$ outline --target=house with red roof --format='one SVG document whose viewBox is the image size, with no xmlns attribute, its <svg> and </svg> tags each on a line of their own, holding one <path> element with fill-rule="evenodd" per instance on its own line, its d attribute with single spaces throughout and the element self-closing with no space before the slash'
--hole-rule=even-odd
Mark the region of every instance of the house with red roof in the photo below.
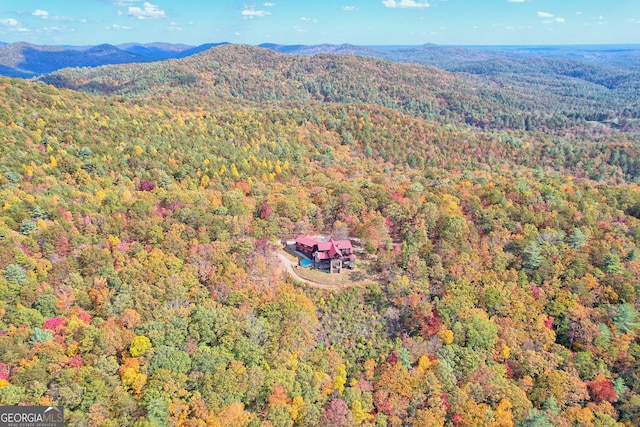
<svg viewBox="0 0 640 427">
<path fill-rule="evenodd" d="M 309 236 L 304 236 L 296 238 L 296 250 L 308 257 L 313 261 L 314 268 L 327 269 L 332 273 L 339 272 L 344 268 L 354 269 L 355 265 L 355 256 L 353 253 L 353 248 L 350 240 L 335 240 L 329 237 L 328 239 Z"/>
</svg>

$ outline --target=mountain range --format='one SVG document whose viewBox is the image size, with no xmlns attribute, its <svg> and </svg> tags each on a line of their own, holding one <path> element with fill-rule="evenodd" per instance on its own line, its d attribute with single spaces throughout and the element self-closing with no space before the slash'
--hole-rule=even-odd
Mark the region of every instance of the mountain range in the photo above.
<svg viewBox="0 0 640 427">
<path fill-rule="evenodd" d="M 430 44 L 418 46 L 359 46 L 350 44 L 290 45 L 265 43 L 258 46 L 282 53 L 301 55 L 315 55 L 319 53 L 347 54 L 385 59 L 395 62 L 413 63 L 438 67 L 451 71 L 475 72 L 486 61 L 493 61 L 497 59 L 523 61 L 541 59 L 570 60 L 592 65 L 640 69 L 640 46 L 634 45 L 588 46 L 496 46 L 478 47 L 442 46 Z M 101 65 L 144 62 L 149 62 L 174 58 L 183 58 L 226 43 L 209 43 L 196 46 L 158 42 L 145 44 L 129 43 L 118 45 L 103 44 L 95 46 L 49 46 L 37 45 L 21 42 L 8 44 L 0 41 L 0 75 L 27 78 L 49 73 L 66 67 L 92 67 Z"/>
<path fill-rule="evenodd" d="M 28 78 L 53 72 L 62 68 L 75 67 L 92 67 L 111 64 L 134 63 L 157 61 L 172 58 L 180 58 L 192 55 L 223 43 L 212 43 L 196 46 L 162 43 L 140 44 L 131 43 L 115 46 L 108 44 L 103 44 L 95 46 L 44 46 L 21 42 L 8 44 L 0 44 L 0 74 L 11 77 Z"/>
<path fill-rule="evenodd" d="M 573 118 L 617 124 L 621 120 L 639 118 L 640 102 L 636 95 L 640 85 L 640 46 L 541 46 L 470 47 L 427 45 L 417 46 L 358 46 L 349 44 L 287 45 L 269 43 L 255 46 L 213 43 L 197 46 L 163 43 L 84 46 L 40 46 L 24 43 L 0 44 L 0 73 L 11 77 L 34 78 L 59 86 L 101 94 L 148 95 L 151 88 L 155 96 L 171 94 L 189 87 L 187 98 L 214 99 L 218 102 L 233 103 L 288 101 L 351 102 L 371 103 L 394 108 L 419 117 L 458 121 L 480 126 L 532 129 L 532 123 L 554 122 L 544 128 L 560 126 Z M 120 65 L 113 69 L 102 65 Z"/>
<path fill-rule="evenodd" d="M 425 47 L 426 52 L 432 49 L 442 58 L 446 50 L 458 52 L 458 57 L 475 58 L 465 62 L 458 60 L 458 71 L 349 54 L 325 53 L 320 46 L 314 55 L 280 53 L 286 48 L 271 45 L 266 47 L 226 44 L 180 59 L 89 68 L 69 68 L 39 77 L 41 81 L 61 87 L 103 95 L 117 95 L 138 98 L 172 99 L 172 103 L 192 103 L 195 98 L 201 105 L 254 106 L 258 104 L 329 102 L 374 104 L 398 110 L 416 117 L 445 122 L 457 122 L 480 127 L 521 129 L 525 130 L 559 128 L 575 120 L 606 122 L 620 122 L 638 118 L 637 75 L 633 68 L 591 64 L 569 59 L 537 58 L 522 59 L 506 57 L 480 61 L 491 52 L 459 48 Z M 355 50 L 343 45 L 339 52 Z M 296 51 L 310 52 L 307 48 L 297 47 Z"/>
</svg>

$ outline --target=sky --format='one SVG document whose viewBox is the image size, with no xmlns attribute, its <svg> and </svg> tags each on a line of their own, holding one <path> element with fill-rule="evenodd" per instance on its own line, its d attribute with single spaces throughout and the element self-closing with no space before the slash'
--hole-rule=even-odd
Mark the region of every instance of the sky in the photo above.
<svg viewBox="0 0 640 427">
<path fill-rule="evenodd" d="M 243 43 L 255 45 L 263 43 L 299 44 L 416 45 L 431 43 L 445 45 L 530 45 L 585 44 L 640 44 L 640 0 L 265 0 L 256 2 L 205 0 L 0 0 L 0 41 L 8 43 L 20 41 L 43 45 L 83 45 L 162 42 L 195 45 L 220 42 Z"/>
</svg>

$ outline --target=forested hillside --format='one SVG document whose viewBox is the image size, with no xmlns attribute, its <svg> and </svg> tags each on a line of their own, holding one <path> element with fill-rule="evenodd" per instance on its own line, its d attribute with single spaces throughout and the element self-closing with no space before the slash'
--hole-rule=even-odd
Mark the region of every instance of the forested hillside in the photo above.
<svg viewBox="0 0 640 427">
<path fill-rule="evenodd" d="M 587 99 L 568 105 L 561 96 L 514 90 L 440 70 L 353 57 L 289 57 L 255 48 L 223 46 L 183 60 L 91 70 L 67 70 L 46 78 L 50 82 L 95 93 L 85 93 L 17 79 L 0 78 L 0 404 L 63 404 L 68 425 L 117 426 L 632 426 L 640 424 L 639 259 L 640 232 L 639 143 L 632 114 Z M 274 253 L 281 239 L 309 233 L 345 235 L 362 239 L 366 253 L 359 256 L 360 275 L 353 286 L 335 291 L 313 289 L 286 277 Z M 580 111 L 627 117 L 628 123 L 592 123 Z"/>
<path fill-rule="evenodd" d="M 13 43 L 0 47 L 0 72 L 6 76 L 27 78 L 49 73 L 67 67 L 88 67 L 109 64 L 118 64 L 134 62 L 145 62 L 153 59 L 131 52 L 121 50 L 111 45 L 106 44 L 80 49 L 72 49 L 55 46 L 39 46 L 26 43 Z"/>
<path fill-rule="evenodd" d="M 590 81 L 549 71 L 546 76 L 525 74 L 521 83 L 518 76 L 495 81 L 487 77 L 463 73 L 453 73 L 430 67 L 348 55 L 320 54 L 313 56 L 287 55 L 256 47 L 239 45 L 222 45 L 184 59 L 152 63 L 63 70 L 43 77 L 42 81 L 58 86 L 100 94 L 142 98 L 151 97 L 157 101 L 170 97 L 172 105 L 182 99 L 182 105 L 193 103 L 195 98 L 203 107 L 218 108 L 222 102 L 237 106 L 278 105 L 294 102 L 366 103 L 396 109 L 410 115 L 444 123 L 463 123 L 482 128 L 554 131 L 578 123 L 614 121 L 637 127 L 638 99 L 632 73 L 627 72 L 626 80 L 607 88 L 594 76 Z M 594 67 L 580 66 L 588 71 Z M 568 62 L 567 68 L 577 66 Z M 531 79 L 540 81 L 534 85 Z"/>
<path fill-rule="evenodd" d="M 0 75 L 12 77 L 30 78 L 53 72 L 67 67 L 94 67 L 103 65 L 114 64 L 148 62 L 171 58 L 183 58 L 225 43 L 209 43 L 198 46 L 164 43 L 150 43 L 146 44 L 130 43 L 116 46 L 108 44 L 104 44 L 93 46 L 65 46 L 37 45 L 21 42 L 7 44 L 0 42 Z"/>
</svg>

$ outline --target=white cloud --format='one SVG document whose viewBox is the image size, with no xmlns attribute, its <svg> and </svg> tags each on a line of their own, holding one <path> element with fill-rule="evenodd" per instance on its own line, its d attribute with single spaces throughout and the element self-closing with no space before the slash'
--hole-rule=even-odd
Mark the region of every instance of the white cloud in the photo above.
<svg viewBox="0 0 640 427">
<path fill-rule="evenodd" d="M 133 28 L 129 26 L 122 26 L 117 24 L 113 24 L 110 26 L 104 28 L 108 30 L 121 31 L 126 30 L 130 30 Z"/>
<path fill-rule="evenodd" d="M 20 26 L 20 24 L 18 20 L 11 18 L 6 19 L 0 20 L 0 23 L 6 26 L 13 27 Z"/>
<path fill-rule="evenodd" d="M 77 30 L 76 29 L 65 26 L 57 27 L 59 26 L 55 26 L 51 27 L 45 27 L 42 31 L 52 33 L 57 32 L 74 32 Z"/>
<path fill-rule="evenodd" d="M 276 6 L 276 4 L 271 2 L 267 2 L 262 5 L 265 7 L 272 7 Z"/>
<path fill-rule="evenodd" d="M 354 11 L 358 9 L 357 7 L 353 6 L 344 6 L 342 9 L 345 11 Z"/>
<path fill-rule="evenodd" d="M 389 8 L 426 8 L 430 6 L 427 2 L 423 2 L 419 3 L 414 0 L 398 0 L 400 1 L 392 0 L 382 0 L 383 5 Z"/>
<path fill-rule="evenodd" d="M 248 19 L 252 19 L 258 17 L 263 17 L 271 15 L 271 12 L 260 10 L 256 10 L 252 8 L 248 9 L 244 9 L 241 13 L 244 18 Z"/>
<path fill-rule="evenodd" d="M 538 13 L 537 11 L 537 16 L 541 18 L 545 18 L 546 19 L 542 21 L 543 24 L 564 23 L 566 22 L 565 18 L 560 17 L 556 17 L 552 14 L 547 12 L 539 11 Z"/>
<path fill-rule="evenodd" d="M 47 19 L 49 16 L 49 12 L 45 10 L 37 9 L 32 13 L 33 16 L 42 17 L 43 19 Z"/>
<path fill-rule="evenodd" d="M 576 15 L 581 15 L 584 13 L 582 11 L 578 11 L 577 10 Z"/>
<path fill-rule="evenodd" d="M 133 6 L 129 6 L 128 11 L 128 15 L 136 18 L 141 20 L 146 19 L 158 19 L 165 18 L 166 14 L 164 10 L 160 9 L 159 6 L 152 4 L 149 2 L 143 2 L 143 8 Z"/>
<path fill-rule="evenodd" d="M 35 11 L 31 13 L 32 16 L 39 17 L 46 20 L 58 21 L 62 21 L 73 22 L 74 18 L 69 17 L 65 16 L 55 16 L 50 14 L 47 10 L 37 9 Z"/>
<path fill-rule="evenodd" d="M 50 19 L 54 21 L 62 21 L 71 22 L 75 21 L 75 19 L 71 17 L 63 16 L 51 16 Z"/>
<path fill-rule="evenodd" d="M 123 6 L 125 7 L 135 5 L 133 4 L 138 3 L 142 0 L 102 0 L 103 2 L 110 3 L 116 6 Z"/>
<path fill-rule="evenodd" d="M 2 25 L 4 30 L 12 32 L 29 32 L 30 30 L 22 26 L 20 22 L 13 18 L 6 18 L 8 19 L 4 19 L 0 20 L 0 25 Z"/>
<path fill-rule="evenodd" d="M 317 22 L 317 20 L 312 18 L 305 17 L 301 17 L 300 20 L 300 21 L 307 22 L 315 22 L 313 23 Z"/>
<path fill-rule="evenodd" d="M 517 3 L 524 3 L 528 0 L 508 0 L 508 2 Z"/>
<path fill-rule="evenodd" d="M 175 22 L 171 22 L 170 26 L 166 29 L 169 31 L 174 32 L 178 32 L 183 31 L 183 29 L 179 24 Z"/>
</svg>

